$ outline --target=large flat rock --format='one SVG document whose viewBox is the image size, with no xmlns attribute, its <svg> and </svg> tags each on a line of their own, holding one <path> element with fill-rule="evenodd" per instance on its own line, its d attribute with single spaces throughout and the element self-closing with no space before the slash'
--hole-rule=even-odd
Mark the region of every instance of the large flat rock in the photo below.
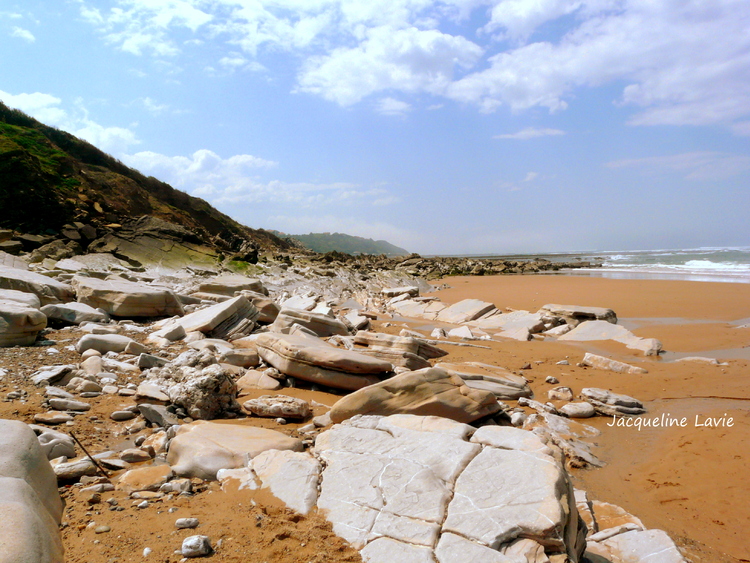
<svg viewBox="0 0 750 563">
<path fill-rule="evenodd" d="M 0 301 L 0 347 L 20 345 L 24 346 L 33 344 L 39 332 L 47 326 L 47 317 L 37 309 L 14 301 Z"/>
<path fill-rule="evenodd" d="M 267 295 L 268 291 L 260 280 L 240 275 L 222 275 L 210 279 L 199 284 L 197 291 L 199 292 L 231 296 L 235 296 L 237 292 L 244 291 L 251 291 Z"/>
<path fill-rule="evenodd" d="M 75 294 L 73 289 L 70 285 L 62 283 L 58 281 L 38 273 L 0 265 L 0 289 L 9 289 L 34 294 L 40 299 L 41 305 L 45 305 L 53 303 L 63 303 L 75 300 Z"/>
<path fill-rule="evenodd" d="M 429 368 L 416 371 L 406 372 L 359 390 L 337 401 L 330 412 L 331 421 L 340 422 L 356 415 L 375 415 L 408 414 L 428 416 L 440 416 L 461 422 L 467 423 L 499 411 L 500 407 L 494 395 L 487 391 L 469 388 L 459 376 L 439 368 Z"/>
<path fill-rule="evenodd" d="M 215 480 L 217 471 L 221 469 L 233 469 L 247 466 L 248 462 L 262 452 L 269 450 L 282 450 L 303 451 L 302 441 L 273 430 L 250 426 L 198 421 L 180 426 L 175 437 L 171 441 L 167 460 L 175 474 L 185 477 L 197 477 L 209 480 Z"/>
<path fill-rule="evenodd" d="M 661 344 L 657 339 L 651 338 L 642 338 L 637 336 L 622 326 L 603 320 L 598 320 L 594 321 L 586 321 L 582 322 L 571 331 L 559 337 L 558 340 L 567 341 L 597 341 L 612 340 L 623 343 L 626 347 L 644 352 L 645 355 L 658 355 L 662 348 Z"/>
<path fill-rule="evenodd" d="M 96 309 L 101 309 L 111 315 L 122 317 L 153 317 L 183 315 L 184 311 L 179 301 L 173 292 L 169 289 L 118 279 L 102 280 L 95 278 L 76 276 L 72 282 L 77 292 L 79 302 L 84 303 Z"/>
<path fill-rule="evenodd" d="M 253 323 L 259 314 L 254 305 L 242 295 L 236 297 L 196 311 L 185 316 L 177 322 L 183 327 L 186 333 L 198 331 L 207 334 L 213 334 L 217 332 L 228 332 L 222 328 L 231 330 L 230 326 L 236 325 L 246 319 Z"/>
<path fill-rule="evenodd" d="M 666 533 L 660 530 L 635 530 L 619 534 L 600 542 L 589 542 L 587 549 L 588 554 L 600 555 L 613 563 L 686 563 L 676 546 Z"/>
<path fill-rule="evenodd" d="M 332 346 L 317 338 L 308 336 L 261 333 L 255 340 L 259 356 L 282 373 L 308 381 L 340 389 L 355 390 L 378 381 L 394 369 L 390 363 L 370 356 Z"/>
<path fill-rule="evenodd" d="M 467 386 L 473 389 L 488 391 L 492 393 L 500 400 L 513 400 L 523 397 L 532 397 L 533 393 L 525 378 L 517 375 L 504 368 L 476 362 L 455 363 L 441 362 L 434 366 L 444 369 L 461 377 Z"/>
<path fill-rule="evenodd" d="M 285 306 L 281 310 L 270 328 L 273 332 L 289 334 L 293 326 L 297 324 L 310 330 L 321 337 L 325 337 L 335 335 L 348 335 L 348 330 L 345 324 L 337 319 L 320 313 L 290 308 Z"/>
<path fill-rule="evenodd" d="M 546 304 L 538 312 L 547 315 L 561 317 L 569 324 L 576 325 L 581 322 L 591 320 L 601 320 L 615 324 L 617 323 L 617 317 L 614 311 L 607 308 L 572 305 Z"/>
<path fill-rule="evenodd" d="M 465 299 L 441 310 L 436 317 L 439 321 L 456 324 L 459 324 L 478 319 L 496 309 L 494 304 L 475 299 Z"/>
</svg>

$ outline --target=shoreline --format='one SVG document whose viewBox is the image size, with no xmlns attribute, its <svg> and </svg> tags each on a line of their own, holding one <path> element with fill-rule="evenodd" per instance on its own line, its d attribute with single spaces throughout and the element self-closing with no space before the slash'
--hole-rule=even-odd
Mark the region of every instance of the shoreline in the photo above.
<svg viewBox="0 0 750 563">
<path fill-rule="evenodd" d="M 492 350 L 467 353 L 467 359 L 518 369 L 526 361 L 533 366 L 522 374 L 532 381 L 538 400 L 544 402 L 551 385 L 543 383 L 549 374 L 578 394 L 583 387 L 601 387 L 642 400 L 648 412 L 630 420 L 670 417 L 686 421 L 685 426 L 619 426 L 609 416 L 582 420 L 600 432 L 593 452 L 607 464 L 601 468 L 572 471 L 574 483 L 596 500 L 617 504 L 641 519 L 647 527 L 665 529 L 694 562 L 733 563 L 748 559 L 750 543 L 740 532 L 750 526 L 750 491 L 746 488 L 746 460 L 750 454 L 750 327 L 742 328 L 750 314 L 750 284 L 677 280 L 623 280 L 581 275 L 530 275 L 516 276 L 458 277 L 440 280 L 451 287 L 430 294 L 449 304 L 468 298 L 494 302 L 500 309 L 523 309 L 534 312 L 548 302 L 612 308 L 618 316 L 618 324 L 638 326 L 633 329 L 636 336 L 660 338 L 667 352 L 660 357 L 647 357 L 614 341 L 576 342 L 485 342 Z M 628 375 L 575 366 L 587 350 L 649 369 L 648 375 Z M 674 360 L 687 356 L 703 356 L 708 352 L 726 365 Z M 696 416 L 700 422 L 732 418 L 732 426 L 695 426 Z M 560 359 L 569 359 L 570 366 L 555 365 Z M 735 358 L 739 349 L 746 357 Z"/>
</svg>

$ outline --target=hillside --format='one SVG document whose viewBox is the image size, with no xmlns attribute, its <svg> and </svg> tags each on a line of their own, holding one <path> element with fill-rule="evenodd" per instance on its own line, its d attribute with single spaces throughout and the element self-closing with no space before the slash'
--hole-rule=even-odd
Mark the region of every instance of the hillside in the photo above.
<svg viewBox="0 0 750 563">
<path fill-rule="evenodd" d="M 309 249 L 321 253 L 336 251 L 354 255 L 358 254 L 383 255 L 392 257 L 409 255 L 409 251 L 394 245 L 384 240 L 376 240 L 339 233 L 329 233 L 312 233 L 305 235 L 288 235 Z"/>
<path fill-rule="evenodd" d="M 100 227 L 115 223 L 125 223 L 137 217 L 147 215 L 185 227 L 201 240 L 220 249 L 235 250 L 249 243 L 258 248 L 272 250 L 289 248 L 289 243 L 266 231 L 252 229 L 242 225 L 215 209 L 204 200 L 190 196 L 153 177 L 147 177 L 75 136 L 43 124 L 17 110 L 10 109 L 0 101 L 0 227 L 31 233 L 58 231 L 67 223 L 80 222 Z"/>
</svg>

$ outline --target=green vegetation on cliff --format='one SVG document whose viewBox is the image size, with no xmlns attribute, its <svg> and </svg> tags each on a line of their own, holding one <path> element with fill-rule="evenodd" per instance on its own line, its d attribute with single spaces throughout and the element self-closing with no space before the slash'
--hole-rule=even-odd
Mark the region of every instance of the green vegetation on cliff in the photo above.
<svg viewBox="0 0 750 563">
<path fill-rule="evenodd" d="M 383 254 L 390 257 L 409 255 L 409 251 L 391 244 L 384 240 L 376 240 L 339 233 L 329 233 L 312 233 L 305 235 L 288 235 L 289 237 L 298 241 L 304 246 L 316 252 L 324 253 L 334 251 L 353 255 L 360 254 L 379 255 Z"/>
</svg>

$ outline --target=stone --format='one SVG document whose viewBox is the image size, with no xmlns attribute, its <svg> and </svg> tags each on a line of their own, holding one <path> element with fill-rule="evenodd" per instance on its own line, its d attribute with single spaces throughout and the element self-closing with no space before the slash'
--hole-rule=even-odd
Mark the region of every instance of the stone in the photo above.
<svg viewBox="0 0 750 563">
<path fill-rule="evenodd" d="M 60 457 L 75 458 L 75 442 L 68 434 L 44 427 L 35 425 L 29 425 L 36 435 L 40 446 L 46 458 L 49 460 Z"/>
<path fill-rule="evenodd" d="M 80 366 L 86 373 L 86 374 L 95 376 L 100 373 L 104 372 L 104 367 L 102 358 L 100 353 L 98 356 L 90 356 L 86 358 L 81 362 Z M 87 352 L 94 351 L 99 352 L 90 348 Z"/>
<path fill-rule="evenodd" d="M 247 370 L 245 374 L 236 381 L 237 391 L 238 396 L 247 395 L 251 389 L 277 390 L 281 388 L 282 386 L 281 382 L 267 375 L 260 371 L 254 370 Z"/>
<path fill-rule="evenodd" d="M 390 363 L 352 351 L 336 348 L 315 337 L 292 335 L 283 335 L 271 333 L 263 333 L 258 335 L 256 342 L 259 355 L 263 360 L 283 373 L 306 381 L 340 389 L 355 390 L 376 382 L 391 372 L 394 367 Z"/>
<path fill-rule="evenodd" d="M 434 365 L 455 374 L 463 379 L 467 387 L 474 389 L 488 391 L 494 394 L 497 399 L 504 400 L 514 400 L 524 397 L 532 397 L 533 393 L 525 378 L 517 375 L 504 368 L 476 362 L 456 363 L 441 362 Z"/>
<path fill-rule="evenodd" d="M 649 373 L 646 369 L 621 362 L 591 353 L 586 353 L 581 363 L 585 366 L 593 367 L 593 368 L 611 371 L 619 373 L 638 374 L 645 374 Z"/>
<path fill-rule="evenodd" d="M 646 530 L 638 531 L 634 530 L 616 535 L 601 542 L 589 542 L 587 546 L 587 554 L 599 555 L 609 561 L 621 562 L 645 563 L 655 561 L 662 563 L 686 563 L 675 544 L 663 530 Z"/>
<path fill-rule="evenodd" d="M 91 476 L 97 473 L 97 468 L 90 459 L 86 457 L 58 463 L 53 465 L 53 470 L 59 482 L 74 482 L 78 481 L 84 476 Z"/>
<path fill-rule="evenodd" d="M 316 504 L 318 493 L 318 484 L 321 468 L 320 462 L 309 454 L 287 450 L 269 450 L 260 453 L 251 460 L 250 467 L 261 482 L 263 488 L 269 489 L 272 494 L 281 500 L 291 509 L 301 514 L 308 514 Z"/>
<path fill-rule="evenodd" d="M 274 322 L 280 311 L 279 305 L 272 299 L 261 293 L 244 290 L 240 293 L 251 301 L 258 310 L 259 314 L 257 322 L 265 324 L 269 324 Z"/>
<path fill-rule="evenodd" d="M 166 483 L 173 477 L 174 473 L 169 465 L 154 465 L 129 470 L 122 474 L 115 484 L 117 490 L 121 490 L 129 494 L 139 491 L 158 491 L 162 485 Z"/>
<path fill-rule="evenodd" d="M 77 366 L 68 364 L 66 365 L 45 366 L 31 375 L 31 379 L 34 384 L 38 386 L 44 385 L 48 385 L 59 382 L 62 382 L 75 371 L 76 367 Z"/>
<path fill-rule="evenodd" d="M 282 301 L 282 309 L 292 309 L 300 311 L 311 311 L 316 308 L 318 297 L 314 295 L 294 295 Z M 328 316 L 323 313 L 314 313 L 317 314 L 322 314 Z"/>
<path fill-rule="evenodd" d="M 222 275 L 210 279 L 199 284 L 197 291 L 202 292 L 234 297 L 238 292 L 245 291 L 255 292 L 264 295 L 268 295 L 268 291 L 259 279 L 250 278 L 240 275 Z"/>
<path fill-rule="evenodd" d="M 202 421 L 198 421 L 180 426 L 170 445 L 167 461 L 177 475 L 184 477 L 197 477 L 208 480 L 215 480 L 218 470 L 245 467 L 250 459 L 267 450 L 283 450 L 302 451 L 303 446 L 301 441 L 287 436 L 279 432 L 263 428 L 232 424 L 224 424 Z"/>
<path fill-rule="evenodd" d="M 356 415 L 378 415 L 407 414 L 440 416 L 461 422 L 470 422 L 499 411 L 500 407 L 494 395 L 487 391 L 477 390 L 469 388 L 460 377 L 440 368 L 430 368 L 421 370 L 402 373 L 379 383 L 368 386 L 342 398 L 334 404 L 330 412 L 331 420 L 335 423 L 341 422 Z"/>
<path fill-rule="evenodd" d="M 497 426 L 480 428 L 481 434 L 469 441 L 474 429 L 467 425 L 442 418 L 405 415 L 365 416 L 353 418 L 320 434 L 315 441 L 315 452 L 323 464 L 318 507 L 332 523 L 333 531 L 361 550 L 364 560 L 374 562 L 419 562 L 463 563 L 470 561 L 513 563 L 517 561 L 497 551 L 500 546 L 527 537 L 544 546 L 550 556 L 556 554 L 580 562 L 584 544 L 575 540 L 579 537 L 578 516 L 568 475 L 537 437 L 527 431 Z"/>
<path fill-rule="evenodd" d="M 67 399 L 55 398 L 49 399 L 49 404 L 52 409 L 63 411 L 69 411 L 84 412 L 90 410 L 91 406 L 89 403 Z"/>
<path fill-rule="evenodd" d="M 526 329 L 527 334 L 531 334 L 538 333 L 544 330 L 544 321 L 539 313 L 530 313 L 527 311 L 519 310 L 511 312 L 495 314 L 469 323 L 470 325 L 487 331 L 494 330 L 500 330 L 504 332 L 510 332 L 522 329 Z"/>
<path fill-rule="evenodd" d="M 119 411 L 113 411 L 110 415 L 110 419 L 114 421 L 125 421 L 130 420 L 136 417 L 136 414 L 131 411 L 123 410 Z"/>
<path fill-rule="evenodd" d="M 560 413 L 570 418 L 589 418 L 595 415 L 596 411 L 593 405 L 587 402 L 572 402 L 562 406 L 559 410 Z"/>
<path fill-rule="evenodd" d="M 488 313 L 496 309 L 494 304 L 474 299 L 465 299 L 441 310 L 436 317 L 438 321 L 455 324 L 459 324 L 475 320 Z"/>
<path fill-rule="evenodd" d="M 139 355 L 136 366 L 143 370 L 149 369 L 155 367 L 162 367 L 169 363 L 167 359 L 145 353 Z"/>
<path fill-rule="evenodd" d="M 561 386 L 548 390 L 548 399 L 551 401 L 572 401 L 574 397 L 573 391 L 570 387 Z"/>
<path fill-rule="evenodd" d="M 558 340 L 563 341 L 595 341 L 612 340 L 623 343 L 626 347 L 642 351 L 647 356 L 654 355 L 658 355 L 662 348 L 661 344 L 658 340 L 651 338 L 644 338 L 638 337 L 624 327 L 602 320 L 588 321 L 582 322 L 572 330 L 559 337 Z"/>
<path fill-rule="evenodd" d="M 231 352 L 234 350 L 234 346 L 225 340 L 216 338 L 204 338 L 193 342 L 189 342 L 188 345 L 191 349 L 199 351 L 207 350 L 213 354 L 211 355 L 219 355 Z"/>
<path fill-rule="evenodd" d="M 36 294 L 27 292 L 8 289 L 0 289 L 0 302 L 13 302 L 27 307 L 33 309 L 40 309 L 41 305 L 41 302 L 39 298 Z"/>
<path fill-rule="evenodd" d="M 370 324 L 370 319 L 364 316 L 359 314 L 357 310 L 351 310 L 344 316 L 344 320 L 354 331 L 363 330 L 368 328 Z"/>
<path fill-rule="evenodd" d="M 145 420 L 162 428 L 167 428 L 179 424 L 179 420 L 173 413 L 169 412 L 165 406 L 145 403 L 138 404 L 138 410 Z"/>
<path fill-rule="evenodd" d="M 47 317 L 37 309 L 31 308 L 26 305 L 13 301 L 0 301 L 0 347 L 21 345 L 26 346 L 33 344 L 39 332 L 47 326 Z"/>
<path fill-rule="evenodd" d="M 148 340 L 157 342 L 162 339 L 172 342 L 183 339 L 187 334 L 183 326 L 178 322 L 171 322 L 159 330 L 153 332 L 149 335 Z"/>
<path fill-rule="evenodd" d="M 182 543 L 181 552 L 184 557 L 188 558 L 203 557 L 211 554 L 213 550 L 212 549 L 209 536 L 195 535 L 184 539 Z"/>
<path fill-rule="evenodd" d="M 196 311 L 185 316 L 177 321 L 183 328 L 186 333 L 198 331 L 209 336 L 220 339 L 225 338 L 232 334 L 239 333 L 246 334 L 252 331 L 259 314 L 254 305 L 246 298 L 241 295 L 226 301 Z"/>
<path fill-rule="evenodd" d="M 264 395 L 255 399 L 250 399 L 243 404 L 244 409 L 259 417 L 272 418 L 280 417 L 298 419 L 305 419 L 309 417 L 312 411 L 308 402 L 302 399 L 297 398 L 284 395 Z"/>
<path fill-rule="evenodd" d="M 281 310 L 274 322 L 270 326 L 270 331 L 282 334 L 289 334 L 292 328 L 292 326 L 296 324 L 308 329 L 320 337 L 326 337 L 334 335 L 348 335 L 349 331 L 344 323 L 336 319 L 326 315 L 302 310 L 289 308 L 285 306 Z"/>
<path fill-rule="evenodd" d="M 122 279 L 101 280 L 96 278 L 88 278 L 80 276 L 74 276 L 72 283 L 78 295 L 78 301 L 97 309 L 101 309 L 111 315 L 121 317 L 152 317 L 182 315 L 183 311 L 182 306 L 174 293 L 166 288 L 132 282 Z"/>
<path fill-rule="evenodd" d="M 403 368 L 410 371 L 431 367 L 430 362 L 422 357 L 413 353 L 390 348 L 386 348 L 375 346 L 370 347 L 355 349 L 356 352 L 366 355 L 388 362 L 398 368 Z"/>
<path fill-rule="evenodd" d="M 44 424 L 55 425 L 64 424 L 73 420 L 73 417 L 63 412 L 49 412 L 47 413 L 36 413 L 34 416 L 34 421 L 40 424 Z"/>
<path fill-rule="evenodd" d="M 55 323 L 73 325 L 79 325 L 84 322 L 109 322 L 109 316 L 103 312 L 83 303 L 72 302 L 63 304 L 50 304 L 42 307 L 41 312 L 45 314 L 50 322 Z"/>
<path fill-rule="evenodd" d="M 538 312 L 544 315 L 548 315 L 560 317 L 568 324 L 575 326 L 584 321 L 593 320 L 602 320 L 613 324 L 617 324 L 617 318 L 615 313 L 611 309 L 598 307 L 588 307 L 572 305 L 546 304 Z"/>
<path fill-rule="evenodd" d="M 76 345 L 76 352 L 82 353 L 90 349 L 96 350 L 102 354 L 109 352 L 114 352 L 119 353 L 124 351 L 130 343 L 135 341 L 129 337 L 118 334 L 87 334 L 80 338 Z"/>
<path fill-rule="evenodd" d="M 248 348 L 241 348 L 227 351 L 221 354 L 219 358 L 219 362 L 228 364 L 244 368 L 252 368 L 257 367 L 260 363 L 260 359 L 256 349 Z"/>
<path fill-rule="evenodd" d="M 354 337 L 354 343 L 360 345 L 369 347 L 388 348 L 411 353 L 426 359 L 433 359 L 445 356 L 448 352 L 436 346 L 430 344 L 425 340 L 408 336 L 398 336 L 387 334 L 368 331 L 358 331 Z"/>
<path fill-rule="evenodd" d="M 39 298 L 41 305 L 57 303 L 66 303 L 75 300 L 75 294 L 73 289 L 70 285 L 62 283 L 51 278 L 38 273 L 0 265 L 0 289 L 9 289 L 34 294 Z"/>
<path fill-rule="evenodd" d="M 407 295 L 411 297 L 417 297 L 419 294 L 419 288 L 415 286 L 402 286 L 400 287 L 384 288 L 380 291 L 384 296 L 389 298 L 394 297 L 401 295 Z"/>
<path fill-rule="evenodd" d="M 586 401 L 592 404 L 597 413 L 608 416 L 636 415 L 641 414 L 646 412 L 641 402 L 634 398 L 621 394 L 617 394 L 607 390 L 598 388 L 584 388 L 581 392 L 581 397 Z"/>
<path fill-rule="evenodd" d="M 196 370 L 177 383 L 170 386 L 168 390 L 169 399 L 176 406 L 184 408 L 188 415 L 194 419 L 209 420 L 220 416 L 227 412 L 239 411 L 239 406 L 236 401 L 236 386 L 234 382 L 220 365 L 214 364 L 200 370 Z"/>
<path fill-rule="evenodd" d="M 193 529 L 199 526 L 199 520 L 196 518 L 178 518 L 175 522 L 175 527 L 178 529 Z"/>
<path fill-rule="evenodd" d="M 155 401 L 159 403 L 166 403 L 170 401 L 170 397 L 165 392 L 163 388 L 158 384 L 147 381 L 143 381 L 138 386 L 135 395 L 137 400 L 145 402 L 148 401 Z"/>
</svg>

